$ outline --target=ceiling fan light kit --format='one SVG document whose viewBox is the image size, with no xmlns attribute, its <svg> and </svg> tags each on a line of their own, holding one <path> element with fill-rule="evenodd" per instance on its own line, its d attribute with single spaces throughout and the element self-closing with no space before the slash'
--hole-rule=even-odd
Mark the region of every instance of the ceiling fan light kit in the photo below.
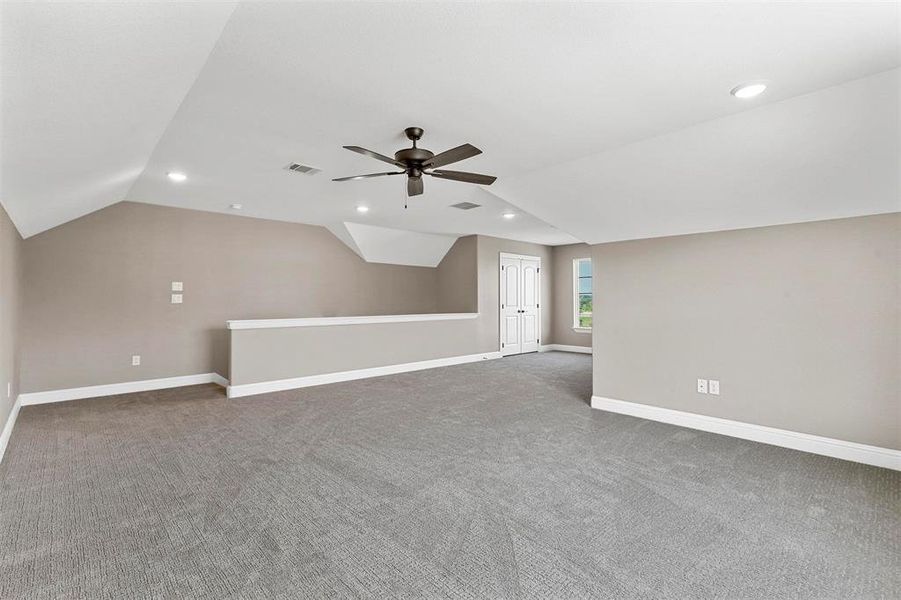
<svg viewBox="0 0 901 600">
<path fill-rule="evenodd" d="M 347 149 L 376 159 L 402 169 L 397 171 L 361 175 L 338 178 L 332 181 L 345 181 L 393 175 L 407 175 L 407 195 L 411 197 L 422 194 L 424 190 L 422 175 L 455 181 L 485 185 L 491 185 L 497 178 L 493 176 L 465 172 L 441 170 L 438 168 L 481 154 L 481 150 L 467 143 L 436 155 L 429 150 L 417 147 L 417 142 L 421 139 L 424 132 L 420 127 L 409 127 L 404 130 L 405 134 L 412 142 L 412 147 L 399 150 L 395 153 L 393 158 L 356 146 L 343 146 Z"/>
</svg>

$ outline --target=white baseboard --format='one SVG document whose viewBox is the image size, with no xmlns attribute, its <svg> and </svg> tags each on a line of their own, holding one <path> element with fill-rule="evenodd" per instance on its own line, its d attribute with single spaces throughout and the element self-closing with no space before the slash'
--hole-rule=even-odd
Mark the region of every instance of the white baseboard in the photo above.
<svg viewBox="0 0 901 600">
<path fill-rule="evenodd" d="M 217 373 L 211 373 L 212 377 L 212 381 L 211 382 L 216 384 L 223 388 L 227 388 L 229 384 L 229 380 L 222 376 Z"/>
<path fill-rule="evenodd" d="M 558 351 L 591 354 L 592 352 L 592 347 L 557 344 L 547 344 L 539 347 L 539 352 Z"/>
<path fill-rule="evenodd" d="M 23 406 L 57 402 L 129 393 L 169 388 L 208 383 L 214 383 L 227 388 L 228 380 L 216 373 L 205 373 L 201 374 L 136 381 L 38 392 L 20 394 L 18 399 Z"/>
<path fill-rule="evenodd" d="M 901 470 L 901 451 L 747 423 L 642 404 L 622 401 L 592 395 L 591 404 L 592 408 L 623 414 L 753 441 L 895 470 Z"/>
<path fill-rule="evenodd" d="M 6 422 L 0 435 L 0 462 L 2 462 L 8 444 L 18 415 L 21 404 L 21 397 L 17 396 Z"/>
<path fill-rule="evenodd" d="M 500 351 L 451 357 L 346 371 L 255 383 L 228 386 L 228 398 L 234 398 L 265 393 L 320 385 L 414 371 L 501 358 Z"/>
</svg>

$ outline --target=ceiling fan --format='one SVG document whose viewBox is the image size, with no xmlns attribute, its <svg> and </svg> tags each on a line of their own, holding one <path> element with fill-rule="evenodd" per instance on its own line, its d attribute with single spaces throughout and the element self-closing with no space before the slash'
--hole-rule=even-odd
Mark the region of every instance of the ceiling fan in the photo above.
<svg viewBox="0 0 901 600">
<path fill-rule="evenodd" d="M 398 171 L 368 174 L 333 179 L 333 181 L 344 181 L 403 174 L 407 175 L 407 196 L 419 195 L 423 193 L 423 175 L 444 179 L 486 185 L 491 185 L 497 177 L 480 174 L 438 169 L 442 167 L 481 154 L 481 150 L 467 143 L 436 155 L 429 150 L 417 147 L 417 141 L 421 139 L 424 132 L 420 127 L 409 127 L 404 130 L 405 135 L 413 142 L 412 147 L 397 151 L 393 158 L 356 146 L 342 146 L 347 149 L 376 159 L 403 169 Z"/>
</svg>

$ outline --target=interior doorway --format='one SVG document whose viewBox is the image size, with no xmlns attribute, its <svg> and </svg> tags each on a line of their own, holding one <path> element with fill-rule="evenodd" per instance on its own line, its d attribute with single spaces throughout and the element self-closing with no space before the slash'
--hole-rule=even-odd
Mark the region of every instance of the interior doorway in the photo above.
<svg viewBox="0 0 901 600">
<path fill-rule="evenodd" d="M 539 351 L 541 328 L 540 308 L 541 286 L 541 257 L 505 253 L 501 253 L 499 262 L 500 284 L 500 351 L 503 356 Z"/>
</svg>

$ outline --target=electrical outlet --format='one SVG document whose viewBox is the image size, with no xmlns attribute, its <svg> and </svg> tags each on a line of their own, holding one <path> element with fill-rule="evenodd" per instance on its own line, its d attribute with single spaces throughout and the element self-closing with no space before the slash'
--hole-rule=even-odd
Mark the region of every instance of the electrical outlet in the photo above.
<svg viewBox="0 0 901 600">
<path fill-rule="evenodd" d="M 178 294 L 174 293 L 172 294 L 171 295 L 171 303 L 174 304 L 179 304 L 183 303 L 183 295 L 179 293 Z"/>
<path fill-rule="evenodd" d="M 703 394 L 708 394 L 708 380 L 699 378 L 697 381 L 697 392 Z"/>
<path fill-rule="evenodd" d="M 133 355 L 132 358 L 131 362 L 132 366 L 139 366 L 141 363 L 141 356 L 139 355 Z"/>
<path fill-rule="evenodd" d="M 184 291 L 183 290 L 183 282 L 179 281 L 175 281 L 171 282 L 171 291 L 176 292 Z"/>
<path fill-rule="evenodd" d="M 713 395 L 719 395 L 720 393 L 719 380 L 714 380 L 710 379 L 708 385 L 709 393 Z"/>
</svg>

